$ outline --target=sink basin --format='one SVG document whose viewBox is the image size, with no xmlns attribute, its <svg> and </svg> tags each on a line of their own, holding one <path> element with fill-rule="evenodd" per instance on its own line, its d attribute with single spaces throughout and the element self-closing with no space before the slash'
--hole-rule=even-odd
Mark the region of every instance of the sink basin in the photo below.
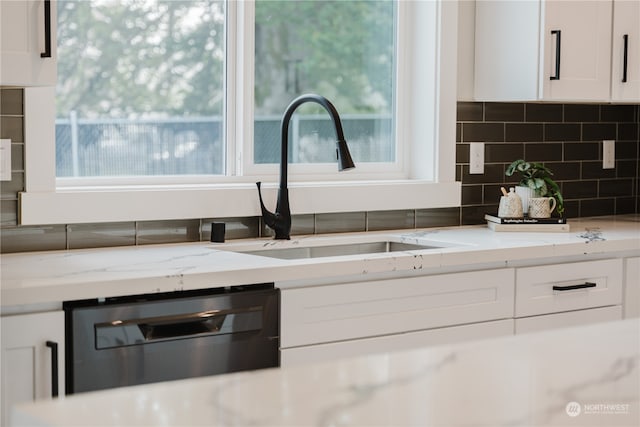
<svg viewBox="0 0 640 427">
<path fill-rule="evenodd" d="M 376 241 L 374 242 L 365 242 L 311 246 L 279 248 L 267 248 L 255 250 L 242 251 L 243 253 L 282 259 L 300 259 L 352 255 L 356 255 L 393 252 L 432 249 L 438 249 L 449 245 L 423 245 L 389 241 Z"/>
</svg>

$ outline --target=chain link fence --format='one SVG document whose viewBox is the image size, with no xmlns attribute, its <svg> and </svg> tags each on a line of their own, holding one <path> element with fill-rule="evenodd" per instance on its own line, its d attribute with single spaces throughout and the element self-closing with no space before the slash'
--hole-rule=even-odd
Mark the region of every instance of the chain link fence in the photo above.
<svg viewBox="0 0 640 427">
<path fill-rule="evenodd" d="M 225 173 L 225 150 L 223 121 L 221 117 L 198 118 L 136 119 L 79 119 L 72 113 L 69 118 L 56 119 L 56 171 L 58 177 L 143 176 L 164 175 L 221 175 Z M 395 150 L 391 117 L 376 115 L 345 115 L 342 119 L 343 128 L 355 162 L 389 162 L 395 160 Z M 312 115 L 304 116 L 294 115 L 290 125 L 289 158 L 291 163 L 322 163 L 335 161 L 335 130 L 332 122 L 325 117 Z M 280 116 L 256 118 L 254 129 L 254 162 L 259 164 L 268 163 L 278 163 L 280 159 Z"/>
</svg>

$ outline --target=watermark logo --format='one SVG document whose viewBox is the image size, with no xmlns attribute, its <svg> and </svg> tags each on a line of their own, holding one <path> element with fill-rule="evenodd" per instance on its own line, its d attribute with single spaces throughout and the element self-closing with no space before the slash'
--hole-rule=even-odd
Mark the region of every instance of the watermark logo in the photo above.
<svg viewBox="0 0 640 427">
<path fill-rule="evenodd" d="M 582 404 L 571 400 L 565 407 L 565 410 L 568 416 L 572 417 L 576 417 L 580 415 L 628 415 L 630 412 L 630 405 L 621 403 L 584 403 Z"/>
<path fill-rule="evenodd" d="M 566 413 L 571 417 L 577 417 L 582 411 L 581 405 L 578 403 L 573 401 L 568 403 L 567 404 L 565 408 Z"/>
</svg>

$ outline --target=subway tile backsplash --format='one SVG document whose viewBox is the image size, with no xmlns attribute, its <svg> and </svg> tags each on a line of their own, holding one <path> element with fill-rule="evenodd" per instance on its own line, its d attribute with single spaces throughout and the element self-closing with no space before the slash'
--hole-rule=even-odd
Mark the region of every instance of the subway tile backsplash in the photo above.
<svg viewBox="0 0 640 427">
<path fill-rule="evenodd" d="M 416 210 L 416 228 L 445 227 L 460 225 L 460 210 L 457 206 L 452 208 L 421 209 Z"/>
<path fill-rule="evenodd" d="M 458 102 L 456 131 L 456 179 L 462 182 L 462 206 L 449 208 L 293 215 L 292 235 L 437 227 L 484 223 L 484 213 L 497 211 L 501 186 L 515 185 L 515 181 L 503 175 L 507 165 L 518 158 L 545 163 L 553 170 L 565 197 L 565 207 L 568 217 L 618 214 L 638 212 L 640 107 L 636 105 L 501 103 Z M 24 190 L 24 134 L 23 94 L 21 89 L 1 88 L 0 93 L 0 138 L 12 138 L 12 181 L 0 183 L 0 249 L 2 253 L 183 242 L 210 241 L 211 222 L 225 222 L 227 240 L 273 236 L 260 217 L 187 219 L 179 220 L 33 226 L 18 226 L 18 193 Z M 485 142 L 485 173 L 478 175 L 469 173 L 469 146 L 471 142 Z M 616 169 L 602 169 L 601 139 L 616 139 Z"/>
<path fill-rule="evenodd" d="M 394 229 L 408 229 L 415 228 L 415 210 L 395 210 L 393 211 L 383 211 L 369 212 L 367 215 L 367 231 L 374 231 Z"/>
<path fill-rule="evenodd" d="M 121 246 L 134 245 L 136 242 L 136 222 L 130 222 L 105 223 L 87 224 L 72 224 L 67 226 L 67 244 L 69 249 Z"/>
<path fill-rule="evenodd" d="M 67 233 L 65 225 L 48 225 L 44 226 L 4 227 L 0 230 L 0 252 L 4 253 L 57 250 L 62 250 L 67 249 Z"/>
<path fill-rule="evenodd" d="M 638 212 L 638 194 L 640 122 L 640 105 L 516 103 L 492 103 L 458 102 L 456 154 L 457 174 L 462 183 L 461 224 L 482 224 L 485 212 L 497 212 L 501 186 L 517 185 L 517 179 L 503 175 L 507 166 L 514 160 L 522 158 L 528 161 L 545 163 L 554 173 L 554 177 L 561 187 L 564 198 L 567 217 L 621 214 Z M 469 144 L 473 142 L 485 142 L 485 173 L 479 175 L 469 174 Z M 616 139 L 616 168 L 602 170 L 602 143 L 604 139 Z"/>
<path fill-rule="evenodd" d="M 343 213 L 329 213 L 315 214 L 316 232 L 318 234 L 348 232 L 357 232 L 366 231 L 366 212 L 345 212 Z"/>
<path fill-rule="evenodd" d="M 137 222 L 136 239 L 136 244 L 141 245 L 147 244 L 170 243 L 175 243 L 196 242 L 201 240 L 200 235 L 200 220 L 190 219 L 192 220 L 177 220 L 155 221 L 143 221 Z"/>
</svg>

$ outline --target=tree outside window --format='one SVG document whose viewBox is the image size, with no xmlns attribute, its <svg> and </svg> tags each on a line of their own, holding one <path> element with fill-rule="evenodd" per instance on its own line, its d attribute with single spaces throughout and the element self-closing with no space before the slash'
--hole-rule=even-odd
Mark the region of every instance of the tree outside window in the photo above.
<svg viewBox="0 0 640 427">
<path fill-rule="evenodd" d="M 174 175 L 226 175 L 225 154 L 226 87 L 225 82 L 226 38 L 238 35 L 225 34 L 226 2 L 206 0 L 58 0 L 58 72 L 56 133 L 57 177 Z M 343 117 L 345 130 L 356 161 L 395 161 L 395 147 L 393 136 L 394 93 L 395 5 L 393 1 L 280 1 L 258 0 L 255 6 L 255 46 L 254 163 L 277 163 L 280 149 L 279 119 L 287 104 L 298 94 L 316 91 L 332 100 Z M 323 144 L 334 145 L 331 125 L 321 110 L 301 108 L 294 127 L 290 157 L 292 162 L 332 162 L 333 149 L 324 149 Z"/>
</svg>

